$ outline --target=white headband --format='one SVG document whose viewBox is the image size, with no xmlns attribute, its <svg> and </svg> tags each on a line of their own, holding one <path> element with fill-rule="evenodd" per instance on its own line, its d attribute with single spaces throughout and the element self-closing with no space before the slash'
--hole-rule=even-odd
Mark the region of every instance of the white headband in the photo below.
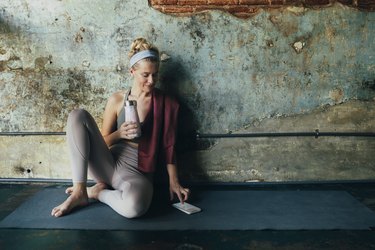
<svg viewBox="0 0 375 250">
<path fill-rule="evenodd" d="M 158 58 L 158 54 L 154 51 L 150 50 L 143 50 L 133 55 L 130 59 L 130 68 L 134 66 L 137 62 L 143 59 L 151 57 Z"/>
</svg>

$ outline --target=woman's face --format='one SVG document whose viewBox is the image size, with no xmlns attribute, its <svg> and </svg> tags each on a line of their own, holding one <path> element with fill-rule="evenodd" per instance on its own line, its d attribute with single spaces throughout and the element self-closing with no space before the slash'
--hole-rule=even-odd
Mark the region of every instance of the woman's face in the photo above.
<svg viewBox="0 0 375 250">
<path fill-rule="evenodd" d="M 148 93 L 152 91 L 155 86 L 158 79 L 158 65 L 157 63 L 145 60 L 142 60 L 137 63 L 136 67 L 133 67 L 130 71 L 131 73 L 134 77 L 134 82 L 139 88 L 142 92 L 144 92 Z"/>
</svg>

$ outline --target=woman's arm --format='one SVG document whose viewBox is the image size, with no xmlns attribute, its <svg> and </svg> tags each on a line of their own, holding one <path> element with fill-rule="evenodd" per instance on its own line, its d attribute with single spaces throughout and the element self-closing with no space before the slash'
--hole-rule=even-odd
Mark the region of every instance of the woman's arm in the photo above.
<svg viewBox="0 0 375 250">
<path fill-rule="evenodd" d="M 190 191 L 188 188 L 183 188 L 180 184 L 178 179 L 177 168 L 175 164 L 167 164 L 167 169 L 169 177 L 169 183 L 170 197 L 172 201 L 174 197 L 174 192 L 178 197 L 178 198 L 182 204 L 183 203 L 188 199 Z"/>
<path fill-rule="evenodd" d="M 165 107 L 164 117 L 163 140 L 163 154 L 165 162 L 167 162 L 167 169 L 169 177 L 169 188 L 171 201 L 173 198 L 175 193 L 180 201 L 182 203 L 187 200 L 189 196 L 190 190 L 181 186 L 178 179 L 178 175 L 176 163 L 176 155 L 175 148 L 178 117 L 179 104 L 176 100 L 165 96 L 164 103 Z"/>
<path fill-rule="evenodd" d="M 120 128 L 117 129 L 117 122 L 118 110 L 122 107 L 123 97 L 122 92 L 117 92 L 111 96 L 108 100 L 104 113 L 103 118 L 103 124 L 101 133 L 108 147 L 118 142 L 121 139 L 132 139 L 132 135 L 136 132 L 136 124 L 128 122 L 122 124 Z"/>
</svg>

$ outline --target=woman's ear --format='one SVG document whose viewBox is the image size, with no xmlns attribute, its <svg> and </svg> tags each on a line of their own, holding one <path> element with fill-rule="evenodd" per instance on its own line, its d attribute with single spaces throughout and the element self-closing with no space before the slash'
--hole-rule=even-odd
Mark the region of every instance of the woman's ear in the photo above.
<svg viewBox="0 0 375 250">
<path fill-rule="evenodd" d="M 132 68 L 130 68 L 129 72 L 133 77 L 134 75 L 134 71 L 133 66 Z"/>
</svg>

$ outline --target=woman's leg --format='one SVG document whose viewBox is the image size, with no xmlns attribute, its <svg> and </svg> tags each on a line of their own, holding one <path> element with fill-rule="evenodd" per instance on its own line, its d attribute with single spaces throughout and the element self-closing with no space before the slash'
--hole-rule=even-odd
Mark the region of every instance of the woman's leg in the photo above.
<svg viewBox="0 0 375 250">
<path fill-rule="evenodd" d="M 70 151 L 70 158 L 72 167 L 73 183 L 71 194 L 66 201 L 52 210 L 52 215 L 58 217 L 68 213 L 74 208 L 78 206 L 83 206 L 88 204 L 88 196 L 86 188 L 87 176 L 88 168 L 90 173 L 97 182 L 102 182 L 110 184 L 114 171 L 114 162 L 111 154 L 92 116 L 87 111 L 80 109 L 76 109 L 69 114 L 67 128 L 67 139 Z"/>
<path fill-rule="evenodd" d="M 117 160 L 117 167 L 112 180 L 112 187 L 116 190 L 103 190 L 99 193 L 98 198 L 100 201 L 108 205 L 118 213 L 127 218 L 133 218 L 138 217 L 146 213 L 151 203 L 153 192 L 152 178 L 140 172 L 137 168 L 138 154 L 138 150 L 130 146 L 126 146 L 120 149 L 121 153 Z M 116 149 L 113 155 L 117 156 Z"/>
<path fill-rule="evenodd" d="M 87 179 L 87 172 L 89 171 L 91 176 L 95 181 L 110 184 L 114 171 L 114 161 L 111 153 L 103 138 L 101 133 L 93 117 L 86 111 L 82 109 L 76 109 L 71 112 L 68 118 L 67 135 L 67 139 L 70 152 L 70 158 L 72 166 L 73 183 L 77 182 L 79 183 L 83 182 L 86 183 Z"/>
<path fill-rule="evenodd" d="M 129 178 L 126 180 L 122 180 L 120 185 L 117 186 L 115 190 L 111 190 L 105 189 L 100 192 L 98 197 L 99 201 L 100 201 L 108 205 L 114 210 L 121 215 L 127 218 L 135 218 L 141 216 L 146 213 L 151 203 L 153 192 L 153 188 L 152 184 L 146 177 L 142 176 L 134 176 Z"/>
</svg>

